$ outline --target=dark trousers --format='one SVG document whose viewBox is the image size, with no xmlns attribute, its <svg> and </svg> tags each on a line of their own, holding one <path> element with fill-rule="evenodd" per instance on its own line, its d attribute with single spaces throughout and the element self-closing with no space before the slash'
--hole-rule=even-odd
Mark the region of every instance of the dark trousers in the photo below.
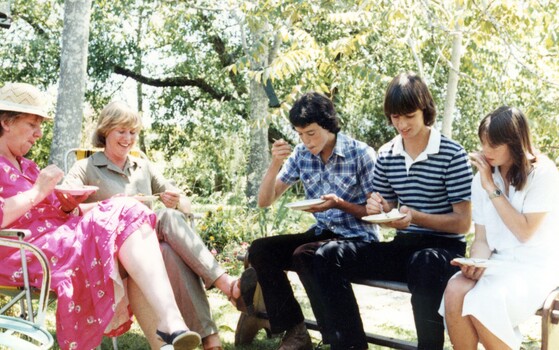
<svg viewBox="0 0 559 350">
<path fill-rule="evenodd" d="M 312 229 L 304 233 L 283 235 L 261 238 L 252 242 L 249 251 L 249 262 L 256 271 L 270 323 L 272 333 L 281 333 L 304 321 L 304 317 L 300 306 L 294 296 L 292 288 L 285 272 L 289 270 L 297 272 L 304 286 L 319 325 L 323 322 L 321 295 L 318 291 L 312 267 L 315 251 L 323 244 L 334 238 L 334 234 L 328 230 L 319 235 L 314 235 L 316 230 Z"/>
<path fill-rule="evenodd" d="M 418 339 L 418 349 L 438 350 L 444 347 L 444 331 L 443 318 L 437 313 L 447 281 L 459 268 L 449 265 L 452 259 L 465 253 L 466 243 L 458 239 L 421 235 L 397 235 L 391 242 L 332 241 L 322 245 L 315 255 L 313 265 L 318 289 L 322 291 L 324 330 L 330 332 L 327 336 L 333 350 L 354 349 L 366 349 L 367 345 L 358 307 L 350 281 L 359 278 L 367 278 L 406 282 L 412 294 L 411 300 Z"/>
</svg>

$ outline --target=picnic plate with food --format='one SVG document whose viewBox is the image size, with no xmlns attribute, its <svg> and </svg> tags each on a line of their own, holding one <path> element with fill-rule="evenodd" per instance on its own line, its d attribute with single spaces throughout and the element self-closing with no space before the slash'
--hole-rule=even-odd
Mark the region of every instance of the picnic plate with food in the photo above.
<svg viewBox="0 0 559 350">
<path fill-rule="evenodd" d="M 155 195 L 150 195 L 138 194 L 133 196 L 131 196 L 141 202 L 150 202 L 155 200 L 159 198 L 159 196 Z"/>
<path fill-rule="evenodd" d="M 290 203 L 286 204 L 286 207 L 291 209 L 298 210 L 306 210 L 315 205 L 321 204 L 325 202 L 325 200 L 323 199 L 306 199 L 308 200 L 304 200 Z"/>
<path fill-rule="evenodd" d="M 452 260 L 462 265 L 469 266 L 473 266 L 477 267 L 484 268 L 488 267 L 493 262 L 488 259 L 478 258 L 456 258 Z"/>
<path fill-rule="evenodd" d="M 65 194 L 72 195 L 80 195 L 91 194 L 95 192 L 99 189 L 97 186 L 81 185 L 75 186 L 77 185 L 57 185 L 54 189 L 58 192 Z"/>
<path fill-rule="evenodd" d="M 405 217 L 407 215 L 402 213 L 401 213 L 395 208 L 389 212 L 385 213 L 381 213 L 373 215 L 362 217 L 362 220 L 372 223 L 384 223 L 393 221 L 398 220 Z"/>
</svg>

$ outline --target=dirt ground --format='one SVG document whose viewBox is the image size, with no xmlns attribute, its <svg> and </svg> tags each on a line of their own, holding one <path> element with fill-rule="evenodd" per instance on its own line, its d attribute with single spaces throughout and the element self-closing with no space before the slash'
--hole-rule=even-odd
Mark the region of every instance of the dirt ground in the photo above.
<svg viewBox="0 0 559 350">
<path fill-rule="evenodd" d="M 361 285 L 353 285 L 357 301 L 358 300 L 365 329 L 367 332 L 412 341 L 416 341 L 414 324 L 410 301 L 410 294 L 369 287 Z M 523 350 L 533 350 L 540 349 L 540 345 L 539 341 L 541 334 L 541 318 L 535 315 L 522 325 L 521 330 L 524 337 Z M 296 287 L 296 294 L 301 303 L 306 305 L 306 297 L 303 289 L 299 282 L 296 274 L 290 273 L 289 278 Z M 313 318 L 310 307 L 304 307 L 306 317 Z M 370 344 L 368 349 L 387 349 L 387 348 Z M 445 349 L 451 350 L 452 349 L 447 337 Z M 320 338 L 319 332 L 313 332 L 316 337 Z"/>
</svg>

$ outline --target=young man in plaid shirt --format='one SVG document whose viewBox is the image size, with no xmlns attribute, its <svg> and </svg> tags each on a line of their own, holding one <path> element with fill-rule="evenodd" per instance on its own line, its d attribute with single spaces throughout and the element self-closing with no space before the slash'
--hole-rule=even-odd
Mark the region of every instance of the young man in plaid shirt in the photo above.
<svg viewBox="0 0 559 350">
<path fill-rule="evenodd" d="M 290 122 L 302 141 L 294 149 L 284 140 L 275 141 L 272 147 L 272 160 L 260 186 L 258 201 L 260 207 L 268 207 L 291 186 L 300 180 L 303 184 L 306 199 L 323 199 L 323 203 L 314 205 L 305 210 L 315 216 L 317 223 L 303 233 L 261 238 L 254 241 L 249 250 L 249 260 L 257 275 L 262 291 L 273 334 L 286 331 L 279 350 L 312 349 L 312 343 L 304 323 L 304 318 L 284 270 L 296 271 L 304 285 L 319 326 L 324 326 L 322 305 L 312 270 L 312 261 L 315 254 L 320 251 L 322 245 L 333 240 L 378 241 L 378 226 L 359 220 L 366 215 L 366 200 L 372 192 L 372 178 L 376 155 L 372 148 L 339 132 L 339 123 L 334 106 L 330 99 L 318 93 L 311 92 L 304 95 L 296 102 L 290 112 Z M 328 334 L 328 330 L 321 329 L 324 339 Z"/>
</svg>

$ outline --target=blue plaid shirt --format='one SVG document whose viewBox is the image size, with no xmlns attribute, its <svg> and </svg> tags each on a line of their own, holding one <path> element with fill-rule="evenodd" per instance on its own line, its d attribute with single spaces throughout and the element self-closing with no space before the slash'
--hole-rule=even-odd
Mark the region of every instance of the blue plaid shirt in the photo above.
<svg viewBox="0 0 559 350">
<path fill-rule="evenodd" d="M 313 155 L 302 143 L 296 146 L 293 153 L 286 161 L 277 178 L 286 184 L 291 185 L 298 181 L 302 181 L 307 199 L 313 199 L 328 194 L 334 194 L 348 202 L 362 205 L 366 205 L 367 195 L 373 191 L 373 172 L 376 156 L 374 149 L 364 143 L 351 138 L 338 132 L 334 150 L 327 163 L 323 163 L 319 155 Z M 349 238 L 359 238 L 365 241 L 378 241 L 378 226 L 363 221 L 339 209 L 330 209 L 323 212 L 312 213 L 317 220 L 315 234 L 321 234 L 323 230 L 330 230 L 340 237 Z"/>
</svg>

